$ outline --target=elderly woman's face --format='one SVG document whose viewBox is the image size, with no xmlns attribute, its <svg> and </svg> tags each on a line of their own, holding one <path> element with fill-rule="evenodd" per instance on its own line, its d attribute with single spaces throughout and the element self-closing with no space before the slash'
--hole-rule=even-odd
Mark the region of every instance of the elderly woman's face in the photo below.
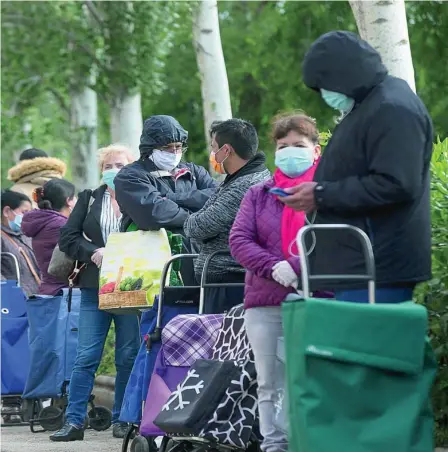
<svg viewBox="0 0 448 452">
<path fill-rule="evenodd" d="M 104 160 L 102 171 L 105 171 L 113 169 L 121 169 L 129 163 L 125 154 L 121 153 L 114 153 L 110 155 Z"/>
</svg>

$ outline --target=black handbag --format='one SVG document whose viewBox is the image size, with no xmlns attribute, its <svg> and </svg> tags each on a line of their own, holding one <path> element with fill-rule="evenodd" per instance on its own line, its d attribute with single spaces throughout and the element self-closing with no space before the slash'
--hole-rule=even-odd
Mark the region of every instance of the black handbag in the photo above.
<svg viewBox="0 0 448 452">
<path fill-rule="evenodd" d="M 65 253 L 60 250 L 59 245 L 56 245 L 51 258 L 48 269 L 48 274 L 56 278 L 61 281 L 70 281 L 70 277 L 74 275 L 78 276 L 79 272 L 87 265 L 83 264 L 79 265 L 78 261 L 70 257 Z M 95 200 L 91 194 L 85 217 L 89 214 L 92 205 Z M 87 236 L 83 231 L 83 236 L 87 241 L 92 242 Z M 73 282 L 75 278 L 71 281 Z"/>
<path fill-rule="evenodd" d="M 198 359 L 194 364 L 184 379 L 170 397 L 153 423 L 167 433 L 178 433 L 194 435 L 198 435 L 216 410 L 232 380 L 239 378 L 241 371 L 234 361 L 223 361 Z"/>
</svg>

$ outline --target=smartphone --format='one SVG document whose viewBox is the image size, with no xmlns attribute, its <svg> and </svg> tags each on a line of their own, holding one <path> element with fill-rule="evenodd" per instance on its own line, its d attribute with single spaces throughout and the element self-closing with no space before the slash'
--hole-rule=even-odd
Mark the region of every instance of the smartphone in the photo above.
<svg viewBox="0 0 448 452">
<path fill-rule="evenodd" d="M 277 187 L 275 187 L 271 189 L 270 188 L 269 193 L 270 193 L 277 196 L 282 197 L 290 196 L 290 194 L 286 192 L 282 189 Z"/>
</svg>

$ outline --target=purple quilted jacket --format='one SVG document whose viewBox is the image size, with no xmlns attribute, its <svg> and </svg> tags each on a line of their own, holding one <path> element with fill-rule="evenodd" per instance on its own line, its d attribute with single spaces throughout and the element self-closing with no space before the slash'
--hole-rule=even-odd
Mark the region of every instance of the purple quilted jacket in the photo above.
<svg viewBox="0 0 448 452">
<path fill-rule="evenodd" d="M 21 228 L 23 233 L 32 239 L 32 245 L 41 273 L 41 284 L 39 290 L 39 294 L 50 295 L 56 295 L 64 288 L 68 287 L 68 282 L 59 280 L 48 273 L 48 269 L 54 249 L 58 242 L 60 234 L 60 230 L 66 223 L 68 219 L 64 215 L 52 210 L 40 210 L 36 209 L 28 212 L 24 215 Z"/>
<path fill-rule="evenodd" d="M 282 250 L 281 235 L 281 223 L 283 204 L 267 191 L 275 185 L 272 178 L 267 181 L 256 185 L 250 188 L 243 200 L 232 229 L 230 236 L 230 246 L 233 257 L 247 270 L 245 284 L 245 308 L 265 306 L 278 306 L 284 301 L 287 295 L 295 291 L 291 288 L 286 288 L 274 281 L 271 276 L 273 267 L 276 263 L 285 260 Z M 287 260 L 298 274 L 299 272 L 299 258 L 291 258 Z"/>
</svg>

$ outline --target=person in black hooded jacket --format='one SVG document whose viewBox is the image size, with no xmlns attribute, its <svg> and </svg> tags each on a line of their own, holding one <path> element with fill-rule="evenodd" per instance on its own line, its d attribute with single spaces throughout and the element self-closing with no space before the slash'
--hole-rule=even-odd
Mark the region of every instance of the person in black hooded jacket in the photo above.
<svg viewBox="0 0 448 452">
<path fill-rule="evenodd" d="M 410 299 L 416 283 L 431 279 L 430 179 L 429 169 L 432 152 L 433 131 L 430 117 L 422 102 L 405 81 L 389 75 L 378 52 L 354 33 L 337 31 L 324 34 L 312 44 L 303 61 L 303 76 L 306 86 L 320 92 L 326 104 L 341 111 L 342 116 L 323 154 L 313 182 L 305 183 L 291 190 L 292 195 L 282 199 L 286 204 L 306 212 L 317 211 L 316 224 L 348 224 L 359 227 L 367 233 L 373 245 L 376 266 L 377 302 L 398 302 Z M 318 231 L 316 235 L 316 246 L 310 258 L 311 273 L 328 274 L 361 274 L 366 270 L 359 239 L 348 232 Z M 337 282 L 326 280 L 318 286 L 336 290 L 336 298 L 348 301 L 367 302 L 367 290 L 361 290 L 360 283 Z"/>
<path fill-rule="evenodd" d="M 139 148 L 141 156 L 139 160 L 123 168 L 117 175 L 114 181 L 116 189 L 116 198 L 123 213 L 122 230 L 126 230 L 133 221 L 140 230 L 157 230 L 164 227 L 171 232 L 183 234 L 183 226 L 190 213 L 200 210 L 208 199 L 215 191 L 217 184 L 205 169 L 192 163 L 182 163 L 181 159 L 188 137 L 188 133 L 174 117 L 163 115 L 155 115 L 145 120 Z"/>
</svg>

